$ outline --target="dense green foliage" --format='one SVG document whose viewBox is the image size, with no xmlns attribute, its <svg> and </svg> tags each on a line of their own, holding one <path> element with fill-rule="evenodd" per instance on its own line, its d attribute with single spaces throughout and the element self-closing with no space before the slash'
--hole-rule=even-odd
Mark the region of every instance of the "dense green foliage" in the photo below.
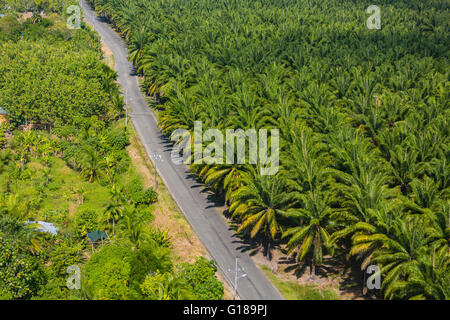
<svg viewBox="0 0 450 320">
<path fill-rule="evenodd" d="M 130 298 L 130 292 L 128 288 L 128 281 L 131 271 L 132 253 L 130 249 L 116 246 L 109 246 L 104 248 L 100 251 L 94 254 L 86 265 L 86 284 L 91 292 L 93 299 L 125 299 Z"/>
<path fill-rule="evenodd" d="M 7 234 L 0 232 L 0 299 L 20 299 L 29 298 L 36 294 L 41 286 L 45 281 L 45 274 L 39 260 L 24 248 L 20 246 L 19 234 L 15 234 L 13 239 L 13 233 Z M 10 231 L 19 231 L 18 225 Z M 2 221 L 2 227 L 5 227 L 5 221 Z"/>
<path fill-rule="evenodd" d="M 51 20 L 45 19 L 35 24 L 29 19 L 23 23 L 18 22 L 12 15 L 0 19 L 0 39 L 13 40 L 1 42 L 0 69 L 0 89 L 3 93 L 0 97 L 0 107 L 8 112 L 10 122 L 16 126 L 23 123 L 32 123 L 47 128 L 62 124 L 78 122 L 81 117 L 100 116 L 104 120 L 118 115 L 122 106 L 114 82 L 116 74 L 99 60 L 100 50 L 97 37 L 88 29 L 84 28 L 76 32 L 63 28 L 58 22 L 55 26 Z M 13 27 L 11 21 L 15 21 Z"/>
<path fill-rule="evenodd" d="M 185 278 L 187 282 L 193 287 L 196 298 L 202 300 L 217 300 L 222 298 L 223 294 L 223 286 L 220 282 L 216 281 L 214 276 L 217 270 L 216 264 L 212 261 L 209 261 L 204 258 L 200 258 L 193 264 L 183 264 L 181 268 L 181 272 L 185 274 Z"/>
<path fill-rule="evenodd" d="M 144 188 L 142 178 L 132 164 L 128 153 L 129 135 L 121 120 L 123 103 L 116 82 L 116 73 L 102 63 L 98 36 L 84 24 L 80 30 L 68 30 L 59 15 L 53 15 L 43 19 L 20 21 L 10 15 L 0 19 L 0 106 L 8 112 L 8 122 L 0 126 L 0 299 L 159 299 L 165 297 L 148 295 L 140 288 L 144 281 L 156 273 L 164 273 L 164 279 L 155 278 L 154 284 L 161 287 L 170 286 L 174 277 L 184 295 L 171 295 L 164 298 L 197 298 L 195 289 L 180 270 L 188 266 L 176 266 L 168 233 L 151 227 L 152 211 L 158 200 L 158 193 L 152 188 Z M 69 266 L 78 266 L 81 270 L 81 290 L 68 290 L 67 283 Z M 37 231 L 34 226 L 23 226 L 26 220 L 52 222 L 58 229 L 58 235 L 52 235 Z M 215 278 L 215 271 L 199 269 L 199 273 L 205 272 L 204 280 L 217 288 L 214 298 L 219 299 L 223 297 L 223 285 Z M 103 229 L 109 236 L 101 243 L 89 244 L 86 233 Z"/>
<path fill-rule="evenodd" d="M 21 0 L 0 0 L 0 13 L 4 10 L 8 9 L 13 10 L 19 12 L 24 12 L 28 11 L 39 12 L 43 11 L 46 12 L 55 12 L 60 14 L 64 14 L 68 6 L 72 4 L 76 4 L 77 2 L 73 0 L 31 0 L 27 1 Z"/>
<path fill-rule="evenodd" d="M 205 129 L 250 128 L 279 128 L 281 132 L 281 169 L 276 176 L 261 176 L 247 165 L 192 165 L 191 170 L 228 202 L 231 215 L 240 226 L 238 231 L 264 243 L 269 252 L 272 246 L 285 243 L 299 261 L 311 262 L 313 277 L 315 267 L 321 265 L 325 253 L 344 253 L 365 270 L 369 264 L 378 264 L 382 271 L 382 294 L 385 298 L 448 299 L 450 266 L 449 135 L 449 7 L 448 1 L 380 1 L 382 30 L 369 30 L 366 26 L 368 1 L 258 0 L 253 1 L 129 0 L 92 0 L 95 10 L 110 20 L 128 42 L 130 57 L 144 79 L 144 88 L 156 103 L 163 131 L 168 134 L 179 128 L 193 129 L 195 120 L 201 120 Z"/>
</svg>

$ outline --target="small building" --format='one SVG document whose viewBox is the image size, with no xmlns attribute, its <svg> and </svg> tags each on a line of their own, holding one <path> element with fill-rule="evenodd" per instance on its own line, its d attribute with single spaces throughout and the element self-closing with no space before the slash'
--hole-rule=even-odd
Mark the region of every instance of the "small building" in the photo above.
<svg viewBox="0 0 450 320">
<path fill-rule="evenodd" d="M 94 244 L 98 244 L 101 243 L 103 247 L 104 240 L 106 240 L 109 238 L 106 232 L 97 230 L 93 232 L 87 233 L 87 238 L 92 247 L 92 252 L 94 252 Z"/>
</svg>

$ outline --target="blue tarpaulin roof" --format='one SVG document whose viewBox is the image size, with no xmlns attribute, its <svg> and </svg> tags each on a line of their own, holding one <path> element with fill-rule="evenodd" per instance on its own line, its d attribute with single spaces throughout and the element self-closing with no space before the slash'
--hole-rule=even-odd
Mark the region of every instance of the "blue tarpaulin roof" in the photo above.
<svg viewBox="0 0 450 320">
<path fill-rule="evenodd" d="M 7 111 L 1 108 L 0 109 L 0 114 L 3 115 L 7 115 L 8 114 Z"/>
<path fill-rule="evenodd" d="M 87 234 L 88 238 L 93 242 L 98 242 L 96 241 L 107 239 L 108 237 L 108 236 L 105 231 L 97 231 L 99 230 L 92 232 Z"/>
<path fill-rule="evenodd" d="M 56 235 L 57 233 L 57 228 L 51 223 L 40 221 L 29 221 L 25 222 L 25 225 L 37 224 L 41 227 L 36 228 L 36 231 L 48 233 L 52 235 Z"/>
</svg>

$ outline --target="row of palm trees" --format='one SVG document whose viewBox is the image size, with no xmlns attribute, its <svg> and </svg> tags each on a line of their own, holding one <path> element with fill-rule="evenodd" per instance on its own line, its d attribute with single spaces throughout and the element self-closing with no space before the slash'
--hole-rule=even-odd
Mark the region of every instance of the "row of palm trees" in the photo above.
<svg viewBox="0 0 450 320">
<path fill-rule="evenodd" d="M 276 176 L 262 176 L 254 165 L 194 164 L 190 170 L 229 205 L 229 211 L 238 225 L 237 231 L 264 244 L 267 254 L 275 246 L 281 245 L 300 262 L 310 262 L 312 278 L 327 254 L 332 256 L 338 250 L 360 265 L 363 271 L 371 264 L 380 265 L 383 278 L 382 292 L 385 298 L 417 298 L 440 299 L 449 298 L 450 229 L 449 220 L 449 136 L 448 63 L 445 57 L 445 39 L 435 32 L 447 28 L 442 13 L 430 4 L 416 1 L 414 8 L 401 1 L 402 10 L 386 10 L 386 24 L 381 31 L 369 32 L 358 25 L 358 9 L 364 12 L 363 5 L 328 0 L 320 4 L 310 1 L 251 1 L 198 1 L 92 0 L 96 10 L 109 19 L 128 42 L 130 57 L 144 79 L 144 89 L 156 101 L 161 129 L 168 135 L 180 127 L 193 131 L 194 121 L 202 120 L 204 127 L 221 129 L 280 128 L 280 170 Z M 424 31 L 418 15 L 434 16 L 436 23 L 435 31 Z M 397 30 L 398 26 L 410 29 L 408 33 Z"/>
</svg>

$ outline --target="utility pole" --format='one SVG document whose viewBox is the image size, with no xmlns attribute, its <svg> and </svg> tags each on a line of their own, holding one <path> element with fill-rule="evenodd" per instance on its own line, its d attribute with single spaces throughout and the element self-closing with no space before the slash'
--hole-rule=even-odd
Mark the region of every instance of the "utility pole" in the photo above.
<svg viewBox="0 0 450 320">
<path fill-rule="evenodd" d="M 154 153 L 156 154 L 152 154 L 150 157 L 154 162 L 154 174 L 155 192 L 158 188 L 157 171 L 156 167 L 156 163 L 159 162 L 164 162 L 163 158 L 162 158 L 161 154 L 160 154 Z"/>
<path fill-rule="evenodd" d="M 124 107 L 126 115 L 125 122 L 125 130 L 127 129 L 128 125 L 128 106 L 127 108 L 128 103 L 128 99 L 127 88 L 125 91 L 125 103 Z M 130 100 L 132 100 L 131 98 Z"/>
<path fill-rule="evenodd" d="M 235 268 L 234 270 L 230 269 L 227 270 L 230 272 L 234 272 L 234 296 L 233 300 L 236 300 L 237 296 L 238 286 L 238 280 L 239 278 L 243 278 L 247 276 L 248 275 L 244 273 L 241 275 L 238 274 L 242 271 L 243 273 L 244 271 L 243 267 L 242 269 L 238 268 L 238 257 L 235 257 Z"/>
<path fill-rule="evenodd" d="M 235 280 L 234 287 L 235 289 L 234 300 L 236 300 L 237 292 L 237 287 L 238 271 L 238 259 L 236 256 L 235 263 Z"/>
</svg>

